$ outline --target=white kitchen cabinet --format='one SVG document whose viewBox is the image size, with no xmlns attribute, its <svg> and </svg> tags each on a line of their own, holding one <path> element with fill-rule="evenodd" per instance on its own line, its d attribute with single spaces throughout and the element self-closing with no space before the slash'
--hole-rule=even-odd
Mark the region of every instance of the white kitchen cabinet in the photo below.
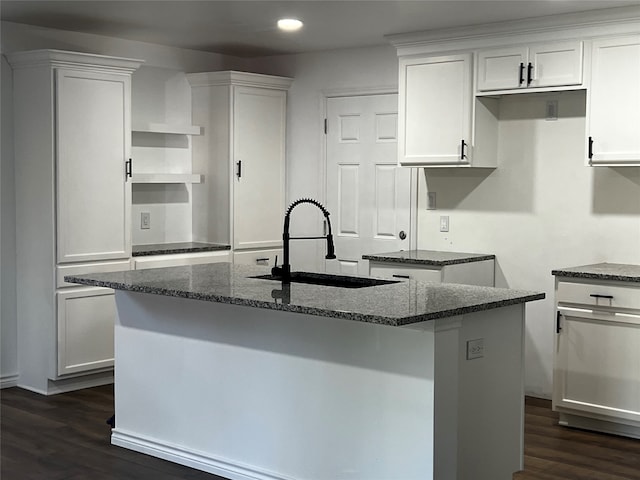
<svg viewBox="0 0 640 480">
<path fill-rule="evenodd" d="M 414 265 L 398 262 L 378 262 L 369 260 L 369 276 L 399 280 L 412 280 L 442 283 L 454 283 L 484 286 L 494 286 L 494 260 L 488 260 L 447 265 Z"/>
<path fill-rule="evenodd" d="M 269 250 L 247 251 L 234 252 L 233 258 L 234 264 L 237 264 L 271 266 L 275 266 L 277 257 L 279 264 L 282 264 L 283 258 L 282 249 L 267 249 Z"/>
<path fill-rule="evenodd" d="M 480 50 L 477 55 L 477 88 L 478 92 L 501 90 L 518 90 L 539 89 L 553 87 L 581 86 L 583 82 L 583 41 L 568 41 L 566 42 L 555 42 Z"/>
<path fill-rule="evenodd" d="M 56 246 L 58 263 L 83 262 L 112 259 L 127 258 L 131 255 L 130 218 L 131 184 L 125 177 L 125 163 L 130 157 L 130 75 L 65 68 L 55 68 L 55 86 L 56 178 L 56 223 L 57 241 Z"/>
<path fill-rule="evenodd" d="M 592 44 L 592 64 L 590 85 L 587 91 L 587 143 L 586 148 L 588 164 L 593 166 L 640 165 L 640 34 L 631 36 L 594 40 Z"/>
<path fill-rule="evenodd" d="M 462 54 L 439 56 L 399 57 L 399 140 L 398 144 L 399 164 L 403 166 L 452 166 L 469 165 L 472 160 L 471 138 L 472 128 L 472 54 Z"/>
<path fill-rule="evenodd" d="M 141 65 L 141 61 L 114 57 L 53 50 L 39 50 L 6 54 L 13 70 L 14 138 L 16 173 L 16 222 L 18 274 L 17 279 L 18 332 L 20 373 L 19 386 L 47 394 L 111 381 L 112 373 L 94 375 L 89 379 L 75 378 L 80 374 L 102 372 L 112 364 L 113 341 L 105 332 L 114 322 L 113 292 L 108 289 L 73 288 L 73 295 L 63 278 L 66 267 L 76 267 L 81 271 L 128 269 L 131 250 L 130 231 L 130 186 L 126 174 L 130 151 L 130 74 Z"/>
<path fill-rule="evenodd" d="M 553 375 L 553 409 L 559 412 L 559 423 L 564 425 L 613 433 L 640 438 L 640 333 L 640 287 L 637 283 L 557 277 L 556 284 L 556 339 Z"/>
<path fill-rule="evenodd" d="M 224 262 L 230 262 L 231 258 L 229 250 L 223 251 L 201 252 L 188 253 L 154 255 L 134 257 L 133 261 L 135 270 L 179 266 L 194 265 Z"/>
<path fill-rule="evenodd" d="M 291 78 L 227 71 L 191 74 L 187 76 L 192 88 L 192 110 L 193 122 L 203 126 L 203 135 L 193 138 L 193 166 L 209 180 L 193 187 L 194 216 L 193 221 L 194 241 L 205 241 L 232 245 L 234 250 L 262 249 L 282 246 L 282 227 L 285 205 L 285 144 L 286 122 L 286 92 L 291 83 Z"/>
<path fill-rule="evenodd" d="M 114 328 L 116 313 L 114 290 L 102 288 L 77 288 L 60 291 L 56 294 L 57 304 L 57 375 L 61 376 L 81 372 L 94 371 L 100 369 L 110 369 L 114 363 Z"/>
</svg>

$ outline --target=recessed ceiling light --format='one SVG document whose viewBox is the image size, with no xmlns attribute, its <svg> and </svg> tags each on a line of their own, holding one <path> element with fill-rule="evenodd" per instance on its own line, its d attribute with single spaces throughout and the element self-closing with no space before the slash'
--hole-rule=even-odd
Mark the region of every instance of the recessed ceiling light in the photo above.
<svg viewBox="0 0 640 480">
<path fill-rule="evenodd" d="M 278 20 L 277 24 L 278 28 L 284 31 L 297 31 L 303 26 L 303 22 L 297 19 L 287 18 L 282 19 Z"/>
</svg>

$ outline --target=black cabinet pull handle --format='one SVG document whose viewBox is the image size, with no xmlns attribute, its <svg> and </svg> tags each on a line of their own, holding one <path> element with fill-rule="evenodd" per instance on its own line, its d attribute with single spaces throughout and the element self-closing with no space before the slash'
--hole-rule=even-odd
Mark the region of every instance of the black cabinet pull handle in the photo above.
<svg viewBox="0 0 640 480">
<path fill-rule="evenodd" d="M 529 86 L 533 79 L 532 74 L 533 70 L 533 66 L 532 63 L 528 63 L 527 70 L 527 86 Z"/>
<path fill-rule="evenodd" d="M 461 148 L 460 159 L 463 160 L 466 158 L 467 158 L 467 155 L 465 153 L 465 148 L 466 144 L 464 140 L 465 139 L 461 140 Z"/>
<path fill-rule="evenodd" d="M 561 314 L 558 310 L 556 318 L 556 333 L 559 334 L 562 329 L 560 321 L 561 321 Z"/>
<path fill-rule="evenodd" d="M 592 160 L 593 156 L 593 146 L 594 142 L 592 137 L 590 135 L 588 138 L 588 156 L 589 160 Z"/>
<path fill-rule="evenodd" d="M 127 179 L 132 177 L 132 159 L 130 158 L 129 160 L 125 161 L 125 181 L 127 181 Z"/>
<path fill-rule="evenodd" d="M 241 178 L 242 174 L 242 162 L 240 159 L 237 163 L 237 177 L 240 178 Z"/>
<path fill-rule="evenodd" d="M 524 81 L 524 67 L 525 69 L 524 63 L 520 63 L 519 72 L 519 85 L 522 85 Z"/>
<path fill-rule="evenodd" d="M 256 262 L 264 262 L 269 260 L 269 257 L 259 257 L 261 258 L 256 258 Z"/>
<path fill-rule="evenodd" d="M 594 294 L 590 294 L 590 297 L 597 298 L 609 299 L 613 299 L 614 298 L 613 295 L 608 295 Z"/>
<path fill-rule="evenodd" d="M 395 278 L 409 279 L 412 278 L 408 275 L 405 275 L 393 274 L 392 277 Z"/>
</svg>

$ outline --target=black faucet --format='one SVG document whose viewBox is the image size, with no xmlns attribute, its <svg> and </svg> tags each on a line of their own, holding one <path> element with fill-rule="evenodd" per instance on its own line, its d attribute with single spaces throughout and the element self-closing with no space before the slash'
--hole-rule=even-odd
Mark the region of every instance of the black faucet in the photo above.
<svg viewBox="0 0 640 480">
<path fill-rule="evenodd" d="M 324 206 L 314 199 L 302 198 L 292 203 L 287 210 L 284 218 L 283 237 L 283 263 L 281 267 L 275 266 L 272 269 L 272 275 L 281 278 L 283 284 L 289 284 L 291 279 L 291 267 L 289 261 L 289 241 L 292 239 L 319 239 L 326 238 L 327 242 L 327 250 L 326 259 L 336 259 L 332 233 L 331 224 L 329 217 L 329 213 Z M 292 210 L 301 203 L 308 203 L 317 206 L 323 213 L 327 222 L 328 228 L 328 234 L 325 236 L 297 237 L 290 237 L 289 233 L 290 217 Z"/>
</svg>

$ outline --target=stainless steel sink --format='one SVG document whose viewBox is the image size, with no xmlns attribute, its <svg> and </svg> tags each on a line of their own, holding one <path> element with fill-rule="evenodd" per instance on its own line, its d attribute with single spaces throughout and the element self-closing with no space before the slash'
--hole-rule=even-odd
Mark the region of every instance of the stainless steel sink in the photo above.
<svg viewBox="0 0 640 480">
<path fill-rule="evenodd" d="M 357 277 L 319 273 L 307 272 L 291 272 L 291 283 L 301 283 L 346 288 L 360 288 L 399 283 L 398 281 L 363 277 Z M 250 277 L 253 278 L 277 281 L 281 281 L 281 277 L 269 274 Z"/>
</svg>

